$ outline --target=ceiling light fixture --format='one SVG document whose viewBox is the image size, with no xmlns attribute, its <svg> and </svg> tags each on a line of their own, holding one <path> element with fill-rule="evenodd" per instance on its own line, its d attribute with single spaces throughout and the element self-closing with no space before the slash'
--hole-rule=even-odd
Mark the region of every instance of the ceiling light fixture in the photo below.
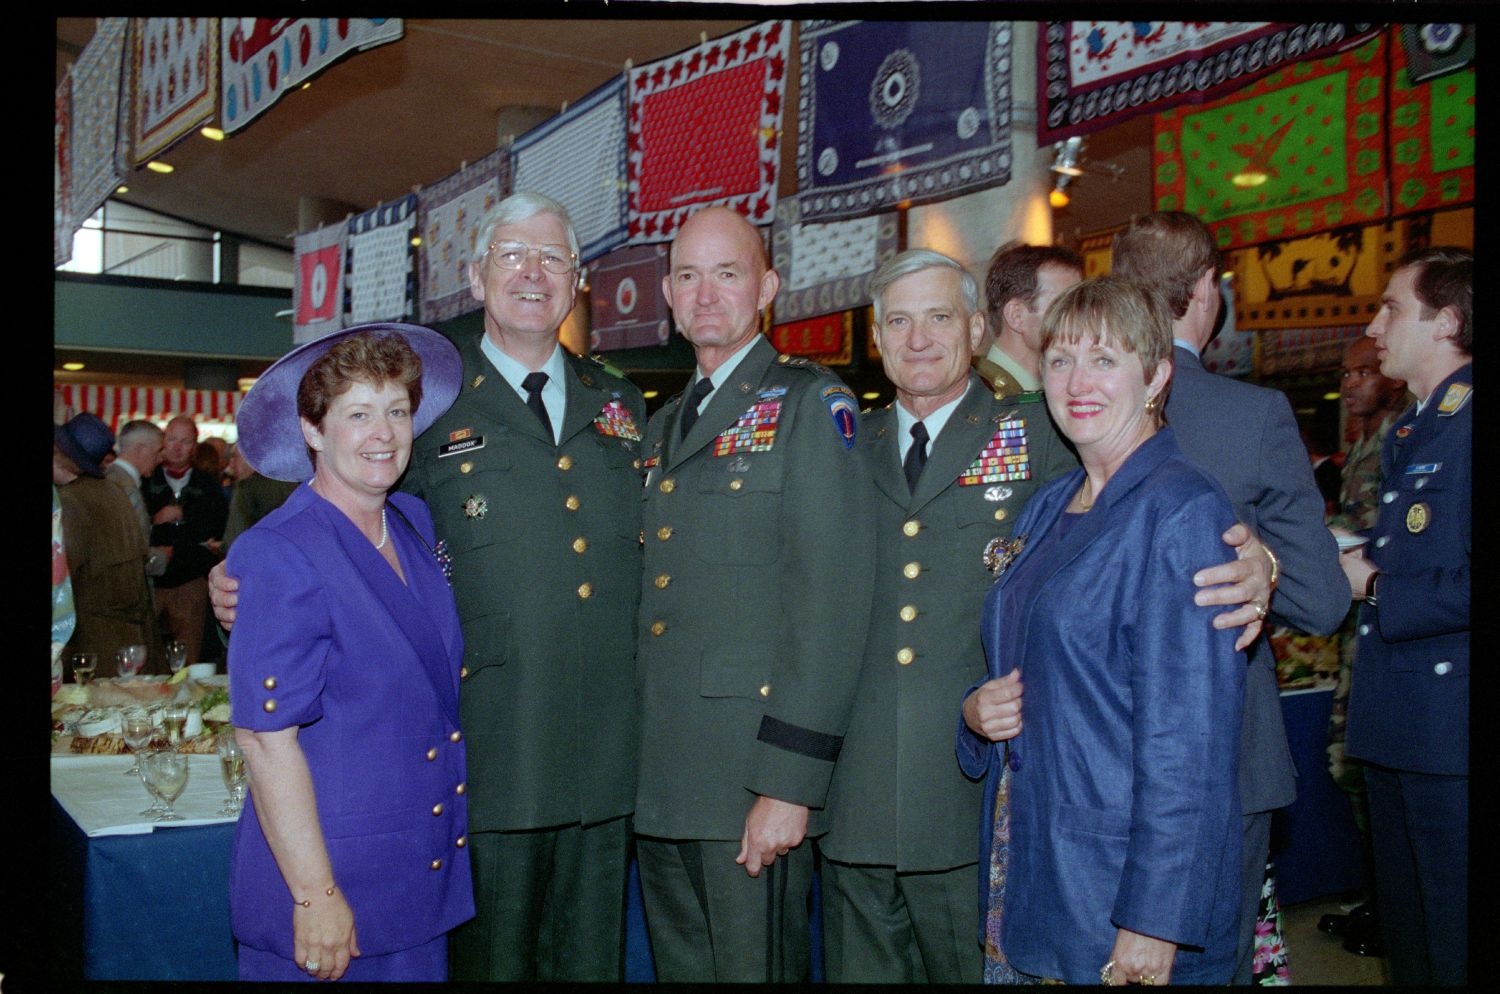
<svg viewBox="0 0 1500 994">
<path fill-rule="evenodd" d="M 168 174 L 174 171 L 174 167 L 169 164 L 155 160 L 146 163 L 146 168 L 152 171 L 162 174 Z"/>
<path fill-rule="evenodd" d="M 1051 167 L 1052 171 L 1070 177 L 1082 176 L 1083 170 L 1079 164 L 1083 149 L 1083 138 L 1079 135 L 1054 144 L 1055 154 L 1054 162 Z"/>
<path fill-rule="evenodd" d="M 129 187 L 121 183 L 116 189 L 115 194 L 124 194 L 129 192 Z"/>
<path fill-rule="evenodd" d="M 1070 196 L 1065 189 L 1073 177 L 1069 174 L 1062 173 L 1057 176 L 1054 187 L 1049 193 L 1048 197 L 1050 205 L 1056 209 L 1065 208 L 1070 202 Z"/>
<path fill-rule="evenodd" d="M 201 135 L 213 141 L 224 141 L 225 134 L 221 129 L 210 126 L 206 126 L 199 130 Z"/>
<path fill-rule="evenodd" d="M 70 372 L 77 372 L 85 369 L 85 364 L 81 362 L 72 361 L 74 362 L 66 362 L 62 364 L 63 370 Z"/>
</svg>

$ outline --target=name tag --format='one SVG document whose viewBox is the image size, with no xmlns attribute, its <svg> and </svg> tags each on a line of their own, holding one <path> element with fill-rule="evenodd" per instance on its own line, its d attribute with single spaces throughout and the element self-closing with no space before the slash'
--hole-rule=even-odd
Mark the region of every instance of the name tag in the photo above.
<svg viewBox="0 0 1500 994">
<path fill-rule="evenodd" d="M 485 447 L 485 440 L 483 436 L 477 436 L 446 443 L 441 446 L 438 452 L 438 457 L 442 458 L 463 453 Z"/>
</svg>

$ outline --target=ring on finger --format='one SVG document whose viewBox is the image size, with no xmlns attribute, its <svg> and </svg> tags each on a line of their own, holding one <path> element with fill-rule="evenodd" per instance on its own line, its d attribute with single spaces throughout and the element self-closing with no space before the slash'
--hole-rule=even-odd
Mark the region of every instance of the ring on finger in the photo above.
<svg viewBox="0 0 1500 994">
<path fill-rule="evenodd" d="M 1156 981 L 1156 978 L 1154 974 L 1148 974 L 1142 973 L 1139 979 L 1139 983 L 1142 985 L 1149 986 L 1155 985 Z"/>
<path fill-rule="evenodd" d="M 1259 599 L 1252 599 L 1249 603 L 1256 610 L 1257 620 L 1263 620 L 1267 617 L 1268 609 L 1266 603 Z"/>
<path fill-rule="evenodd" d="M 1115 965 L 1115 961 L 1112 959 L 1101 968 L 1100 975 L 1101 984 L 1108 986 L 1113 986 L 1113 974 Z"/>
<path fill-rule="evenodd" d="M 315 972 L 319 970 L 321 966 L 319 961 L 312 959 L 307 959 L 304 964 L 304 968 L 309 972 Z"/>
</svg>

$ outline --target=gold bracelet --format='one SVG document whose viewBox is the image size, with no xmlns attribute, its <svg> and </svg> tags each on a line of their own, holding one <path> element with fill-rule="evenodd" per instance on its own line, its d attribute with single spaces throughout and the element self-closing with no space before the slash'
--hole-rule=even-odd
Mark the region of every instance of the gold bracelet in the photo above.
<svg viewBox="0 0 1500 994">
<path fill-rule="evenodd" d="M 1280 566 L 1279 561 L 1268 545 L 1262 540 L 1262 549 L 1270 563 L 1270 571 L 1269 586 L 1273 591 L 1276 587 L 1278 582 L 1280 571 Z"/>
<path fill-rule="evenodd" d="M 309 908 L 311 903 L 311 899 L 305 899 L 300 901 L 294 900 L 294 905 L 304 908 Z M 330 897 L 334 894 L 337 884 L 329 886 L 325 891 L 325 895 Z"/>
</svg>

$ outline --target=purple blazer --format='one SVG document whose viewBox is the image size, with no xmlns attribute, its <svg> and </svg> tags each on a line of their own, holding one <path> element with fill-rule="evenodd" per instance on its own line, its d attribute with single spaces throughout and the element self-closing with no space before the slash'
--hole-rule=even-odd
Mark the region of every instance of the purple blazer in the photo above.
<svg viewBox="0 0 1500 994">
<path fill-rule="evenodd" d="M 228 657 L 234 725 L 267 732 L 299 725 L 298 741 L 310 769 L 321 826 L 338 885 L 352 909 L 362 954 L 385 955 L 429 942 L 474 915 L 471 875 L 466 839 L 465 754 L 457 718 L 462 639 L 452 593 L 431 551 L 434 530 L 426 504 L 401 492 L 389 496 L 422 537 L 390 508 L 387 527 L 406 576 L 406 585 L 344 514 L 304 485 L 233 544 L 226 570 L 242 584 Z M 240 943 L 291 959 L 293 900 L 261 830 L 251 799 L 238 823 L 232 853 L 230 894 L 232 931 Z"/>
<path fill-rule="evenodd" d="M 1028 539 L 1022 553 L 991 589 L 984 607 L 982 634 L 991 678 L 1022 669 L 1024 730 L 1005 748 L 971 734 L 960 717 L 956 745 L 960 765 L 970 778 L 986 777 L 980 852 L 981 920 L 992 896 L 987 891 L 996 792 L 1002 763 L 1011 764 L 1009 865 L 1005 883 L 1003 949 L 1016 970 L 1073 984 L 1096 983 L 1120 927 L 1178 943 L 1172 983 L 1226 984 L 1234 968 L 1241 837 L 1237 769 L 1246 662 L 1232 646 L 1239 631 L 1211 627 L 1219 608 L 1194 606 L 1192 573 L 1229 555 L 1219 537 L 1236 519 L 1220 486 L 1183 456 L 1169 427 L 1144 442 L 1121 466 L 1094 505 L 1051 549 L 1040 546 L 1083 478 L 1080 469 L 1046 486 L 1028 502 L 1012 533 Z M 1009 588 L 1019 568 L 1034 554 L 1042 571 Z M 1006 598 L 1022 597 L 1013 614 Z"/>
</svg>

